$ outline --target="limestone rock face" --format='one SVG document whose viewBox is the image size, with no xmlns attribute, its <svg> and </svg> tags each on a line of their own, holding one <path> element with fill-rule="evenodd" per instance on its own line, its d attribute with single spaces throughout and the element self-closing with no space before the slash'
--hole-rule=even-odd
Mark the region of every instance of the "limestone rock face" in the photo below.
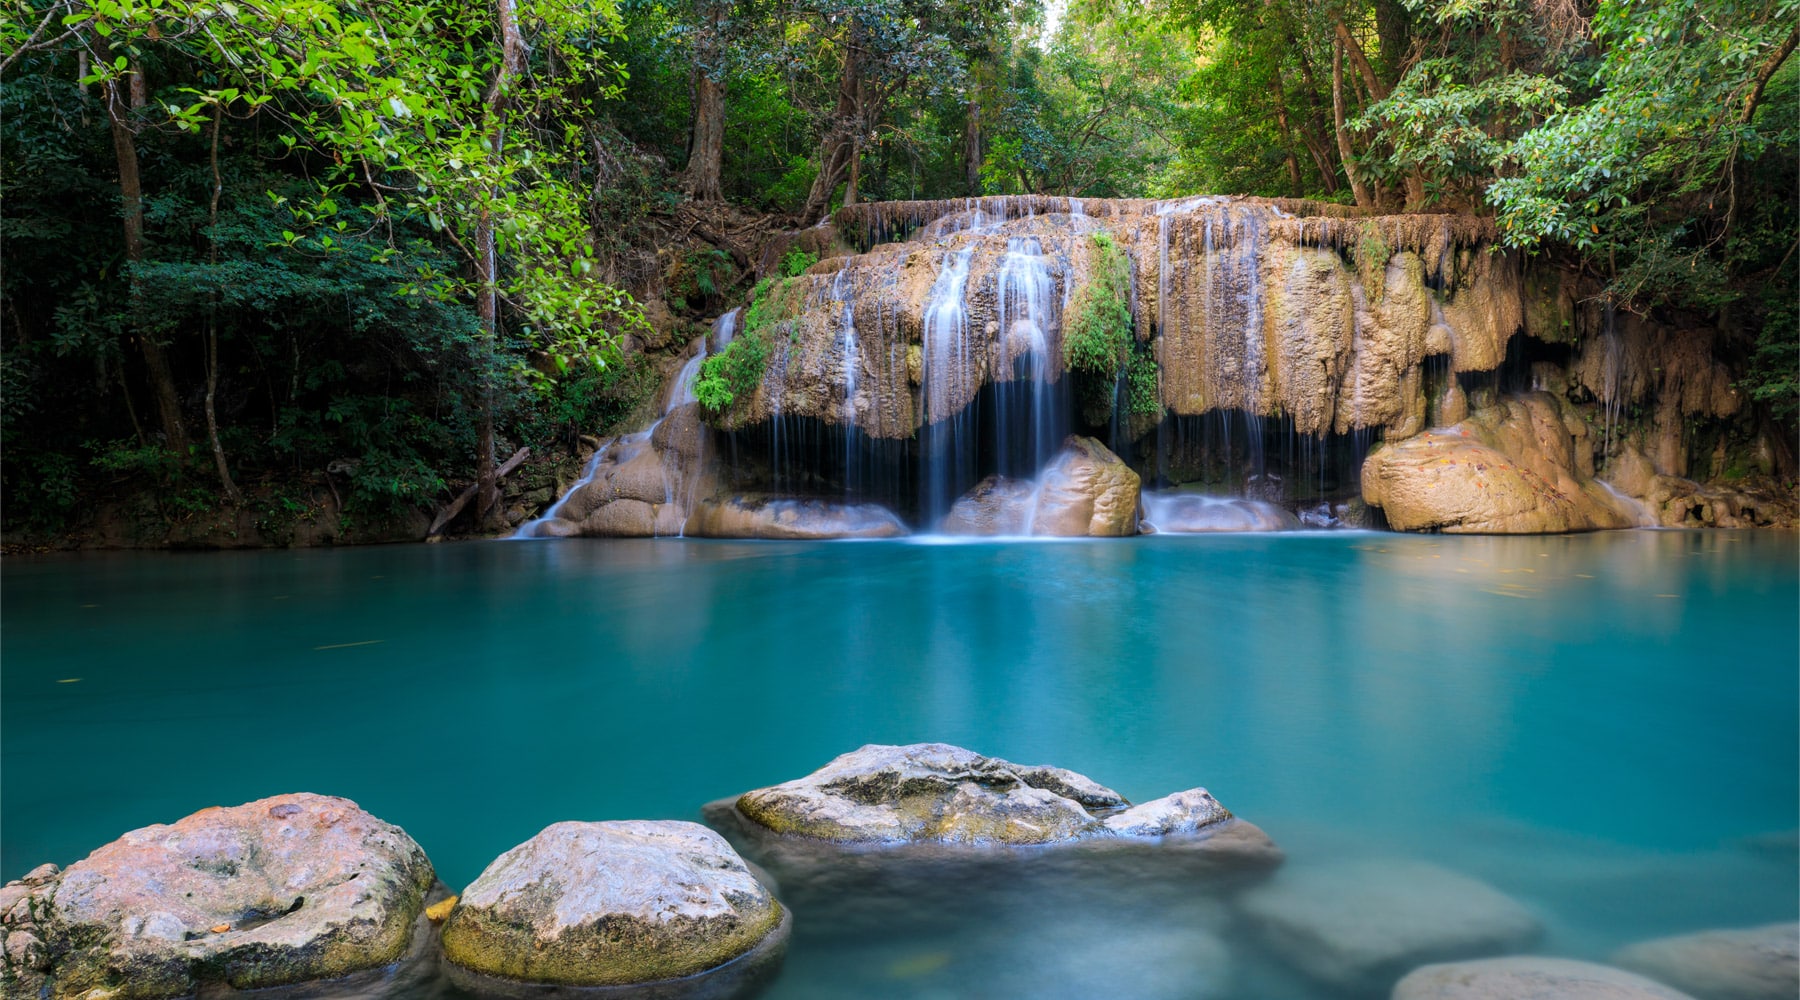
<svg viewBox="0 0 1800 1000">
<path fill-rule="evenodd" d="M 1371 216 L 1319 203 L 1227 197 L 1170 200 L 1019 198 L 967 202 L 895 203 L 847 208 L 839 217 L 840 232 L 865 250 L 773 286 L 760 316 L 771 353 L 761 385 L 721 418 L 720 427 L 735 430 L 779 415 L 856 425 L 873 438 L 896 440 L 967 410 L 983 386 L 1019 378 L 1018 361 L 1028 341 L 1002 295 L 1008 256 L 1028 255 L 1049 289 L 1050 314 L 1042 319 L 1043 378 L 1062 378 L 1061 307 L 1094 280 L 1099 261 L 1089 236 L 1104 230 L 1128 256 L 1137 336 L 1160 362 L 1160 403 L 1177 416 L 1228 409 L 1291 420 L 1299 433 L 1315 434 L 1381 427 L 1402 436 L 1424 425 L 1423 363 L 1442 354 L 1453 371 L 1489 371 L 1504 360 L 1507 342 L 1526 322 L 1517 256 L 1488 252 L 1496 236 L 1489 220 L 1448 216 Z"/>
<path fill-rule="evenodd" d="M 1145 529 L 1161 533 L 1239 532 L 1296 530 L 1302 526 L 1299 518 L 1285 509 L 1272 503 L 1233 497 L 1216 497 L 1193 493 L 1164 492 L 1144 494 Z"/>
<path fill-rule="evenodd" d="M 755 950 L 783 929 L 783 909 L 720 835 L 697 824 L 676 821 L 560 822 L 498 858 L 465 890 L 443 929 L 444 954 L 455 965 L 481 974 L 516 981 L 585 986 L 641 984 L 691 975 L 719 967 Z"/>
<path fill-rule="evenodd" d="M 1363 500 L 1381 509 L 1396 530 L 1511 534 L 1564 532 L 1629 527 L 1638 522 L 1621 499 L 1581 470 L 1574 436 L 1555 399 L 1544 392 L 1504 400 L 1443 431 L 1430 431 L 1373 450 L 1365 460 L 1362 472 Z"/>
<path fill-rule="evenodd" d="M 1651 940 L 1629 946 L 1613 955 L 1613 963 L 1680 989 L 1702 1000 L 1788 1000 L 1800 994 L 1800 924 L 1785 923 L 1745 929 L 1717 930 Z"/>
<path fill-rule="evenodd" d="M 739 496 L 699 502 L 687 523 L 687 533 L 701 537 L 727 538 L 796 539 L 879 538 L 900 536 L 906 533 L 905 525 L 888 509 L 876 504 L 848 504 L 816 499 L 784 499 L 756 496 Z"/>
<path fill-rule="evenodd" d="M 1118 809 L 1128 805 L 1120 795 L 1074 772 L 1051 767 L 1026 767 L 945 744 L 918 744 L 907 746 L 870 745 L 840 756 L 807 777 L 743 794 L 736 808 L 751 821 L 778 833 L 844 843 L 1041 844 L 1071 839 L 1094 831 L 1100 825 L 1088 809 Z"/>
<path fill-rule="evenodd" d="M 989 536 L 1026 534 L 1063 537 L 1118 537 L 1137 533 L 1140 477 L 1107 448 L 1088 436 L 1070 436 L 1059 453 L 1047 464 L 1036 483 L 991 475 L 957 501 L 939 528 L 945 533 Z"/>
<path fill-rule="evenodd" d="M 183 996 L 213 982 L 248 990 L 334 978 L 396 962 L 406 952 L 435 874 L 423 851 L 403 831 L 368 814 L 346 799 L 292 793 L 234 807 L 206 809 L 174 823 L 134 830 L 59 873 L 42 869 L 1 891 L 6 908 L 6 982 L 11 984 L 44 984 L 50 997 L 106 996 L 120 999 Z"/>
<path fill-rule="evenodd" d="M 1484 883 L 1428 863 L 1375 860 L 1287 871 L 1243 896 L 1242 908 L 1269 947 L 1315 979 L 1345 993 L 1383 991 L 1406 971 L 1424 963 L 1501 954 L 1530 946 L 1542 932 L 1538 921 L 1523 906 Z"/>
<path fill-rule="evenodd" d="M 1528 998 L 1579 998 L 1583 1000 L 1695 1000 L 1686 994 L 1617 968 L 1561 958 L 1524 956 L 1424 966 L 1405 976 L 1394 988 L 1391 1000 L 1524 1000 Z"/>
</svg>

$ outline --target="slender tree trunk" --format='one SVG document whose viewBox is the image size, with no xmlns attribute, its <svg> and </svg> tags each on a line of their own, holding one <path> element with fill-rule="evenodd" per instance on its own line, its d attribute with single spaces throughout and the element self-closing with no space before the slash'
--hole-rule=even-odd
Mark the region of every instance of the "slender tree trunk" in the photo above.
<svg viewBox="0 0 1800 1000">
<path fill-rule="evenodd" d="M 500 199 L 500 191 L 489 191 L 488 202 L 480 207 L 475 234 L 476 272 L 480 288 L 477 305 L 482 332 L 479 360 L 478 476 L 475 521 L 482 531 L 499 527 L 501 516 L 497 486 L 494 419 L 497 342 L 499 330 L 498 262 L 492 208 Z M 510 87 L 524 69 L 524 44 L 516 19 L 515 0 L 496 0 L 496 13 L 502 48 L 502 59 L 487 97 L 490 132 L 490 156 L 498 162 L 503 154 Z"/>
<path fill-rule="evenodd" d="M 1390 95 L 1390 88 L 1378 79 L 1361 46 L 1342 21 L 1338 20 L 1335 24 L 1335 32 L 1337 44 L 1348 53 L 1373 101 L 1385 100 Z"/>
<path fill-rule="evenodd" d="M 161 345 L 141 325 L 142 286 L 137 270 L 144 253 L 144 222 L 142 185 L 126 93 L 116 78 L 105 83 L 106 104 L 120 179 L 126 259 L 131 270 L 129 296 L 134 324 L 133 337 L 144 360 L 167 444 L 184 464 L 188 459 L 189 441 L 181 414 L 180 400 L 167 357 Z M 131 73 L 133 82 L 127 85 L 132 94 L 142 93 L 141 74 Z"/>
<path fill-rule="evenodd" d="M 1343 66 L 1344 46 L 1341 38 L 1334 40 L 1332 78 L 1334 129 L 1341 160 L 1356 203 L 1360 207 L 1373 207 L 1374 201 L 1366 185 L 1360 177 L 1345 122 L 1345 103 Z"/>
<path fill-rule="evenodd" d="M 981 104 L 973 89 L 966 104 L 967 115 L 964 133 L 963 155 L 966 193 L 972 197 L 981 195 L 981 169 L 983 160 L 981 122 Z"/>
<path fill-rule="evenodd" d="M 231 477 L 225 453 L 221 442 L 215 408 L 218 374 L 217 295 L 215 291 L 210 302 L 207 332 L 206 390 L 204 404 L 209 442 L 223 490 L 234 505 L 242 503 L 242 496 Z M 208 237 L 210 263 L 217 268 L 217 239 L 218 211 L 222 192 L 222 178 L 219 166 L 219 147 L 223 108 L 216 105 L 210 156 L 213 186 L 209 208 L 209 224 Z"/>
<path fill-rule="evenodd" d="M 851 144 L 843 204 L 847 206 L 857 204 L 859 192 L 861 153 L 861 138 L 860 134 L 852 139 Z"/>
<path fill-rule="evenodd" d="M 1289 41 L 1296 51 L 1304 79 L 1309 127 L 1301 128 L 1301 137 L 1315 163 L 1328 194 L 1334 195 L 1340 190 L 1336 170 L 1331 161 L 1329 138 L 1330 130 L 1319 102 L 1320 87 L 1309 60 L 1299 42 L 1290 33 Z"/>
<path fill-rule="evenodd" d="M 681 186 L 696 201 L 722 201 L 721 172 L 726 88 L 724 84 L 713 79 L 702 69 L 694 72 L 694 120 L 689 159 L 681 180 Z"/>
<path fill-rule="evenodd" d="M 1294 150 L 1294 141 L 1288 118 L 1284 92 L 1278 68 L 1274 78 L 1274 91 L 1277 119 L 1283 143 L 1286 167 L 1289 174 L 1290 186 L 1290 195 L 1295 198 L 1300 198 L 1303 192 L 1299 163 Z"/>
</svg>

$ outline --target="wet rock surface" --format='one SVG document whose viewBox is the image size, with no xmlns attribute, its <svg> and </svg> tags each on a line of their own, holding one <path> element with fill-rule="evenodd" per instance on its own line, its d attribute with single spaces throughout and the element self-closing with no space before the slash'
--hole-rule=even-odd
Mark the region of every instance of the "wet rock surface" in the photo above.
<svg viewBox="0 0 1800 1000">
<path fill-rule="evenodd" d="M 815 498 L 788 499 L 754 495 L 699 501 L 687 523 L 687 533 L 699 537 L 732 538 L 792 539 L 887 538 L 907 534 L 905 524 L 887 508 L 876 504 L 843 503 Z"/>
<path fill-rule="evenodd" d="M 1164 492 L 1144 494 L 1144 531 L 1160 533 L 1254 532 L 1297 530 L 1303 526 L 1301 520 L 1283 507 L 1263 501 L 1180 492 Z"/>
<path fill-rule="evenodd" d="M 48 865 L 0 891 L 0 921 L 6 928 L 4 977 L 9 995 L 96 996 L 119 998 L 183 996 L 214 983 L 245 990 L 331 979 L 397 962 L 407 950 L 435 875 L 423 851 L 402 830 L 373 817 L 346 799 L 294 793 L 232 807 L 206 809 L 176 822 L 134 830 L 59 873 Z"/>
<path fill-rule="evenodd" d="M 1613 955 L 1613 963 L 1684 991 L 1701 1000 L 1788 1000 L 1800 994 L 1800 924 L 1782 923 L 1751 928 L 1714 930 L 1645 941 L 1626 947 Z"/>
<path fill-rule="evenodd" d="M 1349 993 L 1374 994 L 1385 990 L 1400 976 L 1420 964 L 1503 954 L 1528 948 L 1542 934 L 1538 920 L 1519 903 L 1482 882 L 1426 862 L 1373 860 L 1283 871 L 1278 877 L 1247 892 L 1241 900 L 1243 910 L 1266 947 L 1319 982 Z"/>
<path fill-rule="evenodd" d="M 991 475 L 957 501 L 939 527 L 945 534 L 991 536 L 1120 537 L 1137 533 L 1137 515 L 1141 482 L 1137 473 L 1103 445 L 1088 436 L 1071 436 L 1044 469 L 1035 483 Z"/>
<path fill-rule="evenodd" d="M 558 822 L 496 860 L 465 890 L 442 931 L 444 954 L 454 965 L 478 974 L 510 981 L 584 986 L 612 986 L 651 983 L 704 973 L 755 952 L 761 961 L 777 960 L 785 929 L 783 908 L 721 836 L 697 824 L 675 821 L 620 821 L 596 823 Z"/>
<path fill-rule="evenodd" d="M 1391 1000 L 1580 1000 L 1696 1000 L 1688 995 L 1626 971 L 1592 963 L 1552 957 L 1520 956 L 1425 966 L 1405 976 L 1394 988 Z"/>
</svg>

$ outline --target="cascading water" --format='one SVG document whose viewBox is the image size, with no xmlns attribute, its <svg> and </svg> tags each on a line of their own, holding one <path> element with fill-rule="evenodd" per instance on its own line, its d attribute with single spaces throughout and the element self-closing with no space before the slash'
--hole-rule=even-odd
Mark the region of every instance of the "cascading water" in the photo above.
<svg viewBox="0 0 1800 1000">
<path fill-rule="evenodd" d="M 857 391 L 861 361 L 855 321 L 855 300 L 847 269 L 840 269 L 834 277 L 831 288 L 831 297 L 840 304 L 841 350 L 843 372 L 842 379 L 844 399 L 844 481 L 846 493 L 853 493 L 858 487 L 857 449 L 855 429 L 858 423 L 857 402 Z"/>
<path fill-rule="evenodd" d="M 931 524 L 940 519 L 959 490 L 974 478 L 973 416 L 955 401 L 954 390 L 959 381 L 970 378 L 976 364 L 965 298 L 973 246 L 946 253 L 923 313 L 921 364 L 921 386 L 926 422 L 923 451 L 925 496 L 921 505 Z"/>
<path fill-rule="evenodd" d="M 1032 476 L 1051 456 L 1066 434 L 1063 400 L 1059 399 L 1061 300 L 1057 295 L 1057 283 L 1038 237 L 1010 238 L 998 272 L 995 302 L 998 337 L 993 345 L 997 403 L 995 452 L 1001 476 Z"/>
</svg>

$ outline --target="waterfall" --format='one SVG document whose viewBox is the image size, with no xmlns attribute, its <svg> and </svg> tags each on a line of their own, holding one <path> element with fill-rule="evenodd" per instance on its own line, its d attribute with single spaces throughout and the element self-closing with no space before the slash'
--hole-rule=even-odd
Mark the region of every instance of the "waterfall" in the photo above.
<svg viewBox="0 0 1800 1000">
<path fill-rule="evenodd" d="M 854 492 L 857 486 L 856 433 L 858 418 L 856 398 L 861 362 L 855 319 L 855 302 L 848 269 L 840 269 L 833 278 L 830 295 L 841 306 L 841 353 L 843 370 L 842 381 L 844 397 L 844 484 L 846 493 Z"/>
<path fill-rule="evenodd" d="M 926 423 L 924 430 L 925 494 L 923 506 L 933 524 L 945 513 L 958 492 L 973 478 L 974 438 L 965 425 L 973 422 L 973 417 L 965 413 L 957 388 L 977 374 L 965 299 L 973 246 L 946 253 L 932 287 L 923 317 L 923 344 L 921 354 L 921 385 Z"/>
<path fill-rule="evenodd" d="M 1052 331 L 1060 332 L 1061 321 L 1057 285 L 1038 237 L 1010 237 L 998 272 L 995 302 L 998 337 L 993 346 L 993 366 L 997 403 L 995 452 L 1001 476 L 1031 476 L 1048 460 L 1062 440 L 1066 429 L 1053 384 L 1060 374 L 1059 343 L 1052 343 Z"/>
</svg>

